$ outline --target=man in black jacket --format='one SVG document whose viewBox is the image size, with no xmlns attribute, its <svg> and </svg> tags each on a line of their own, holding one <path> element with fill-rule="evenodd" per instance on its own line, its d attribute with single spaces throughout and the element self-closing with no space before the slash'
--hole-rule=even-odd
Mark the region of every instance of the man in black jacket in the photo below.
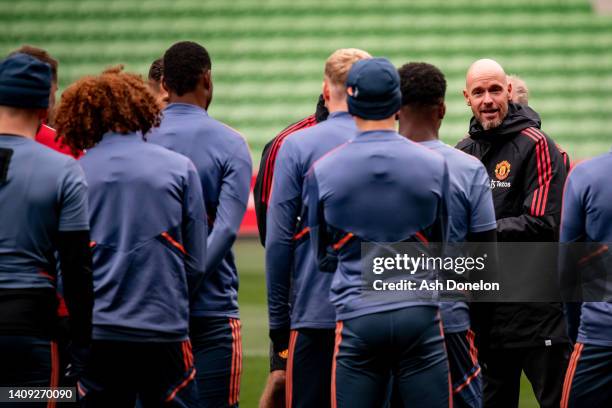
<svg viewBox="0 0 612 408">
<path fill-rule="evenodd" d="M 554 142 L 540 130 L 540 124 L 530 109 L 510 102 L 511 86 L 502 67 L 494 60 L 478 60 L 468 69 L 464 96 L 474 115 L 470 122 L 469 136 L 461 141 L 456 147 L 482 160 L 489 174 L 497 221 L 498 242 L 553 242 L 558 240 L 563 185 L 567 174 L 563 159 Z M 523 370 L 531 383 L 541 407 L 558 407 L 569 353 L 569 341 L 566 334 L 561 305 L 546 303 L 499 303 L 492 305 L 487 327 L 482 329 L 480 347 L 485 382 L 484 395 L 485 407 L 517 407 L 520 387 L 520 377 Z M 525 259 L 537 259 L 546 263 L 555 261 L 554 257 L 547 258 L 539 254 L 525 254 Z M 499 252 L 501 266 L 509 264 L 502 247 Z"/>
</svg>

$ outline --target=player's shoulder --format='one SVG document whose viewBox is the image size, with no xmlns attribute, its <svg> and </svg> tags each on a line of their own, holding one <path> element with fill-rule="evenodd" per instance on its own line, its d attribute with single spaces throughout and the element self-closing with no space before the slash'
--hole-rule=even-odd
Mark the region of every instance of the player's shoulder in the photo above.
<svg viewBox="0 0 612 408">
<path fill-rule="evenodd" d="M 28 148 L 32 157 L 36 159 L 37 167 L 42 169 L 43 165 L 46 170 L 52 170 L 48 167 L 50 166 L 57 168 L 63 168 L 77 163 L 77 161 L 72 157 L 56 150 L 44 144 L 36 142 L 28 143 Z"/>
<path fill-rule="evenodd" d="M 574 165 L 568 176 L 570 178 L 574 181 L 580 181 L 580 184 L 589 182 L 591 180 L 598 178 L 604 178 L 607 180 L 609 174 L 612 170 L 612 152 L 607 152 L 587 160 L 581 161 Z"/>
<path fill-rule="evenodd" d="M 425 162 L 424 165 L 440 166 L 447 161 L 445 152 L 443 150 L 443 146 L 439 146 L 439 148 L 432 148 L 410 140 L 402 136 L 399 142 L 402 143 L 404 154 L 419 157 Z M 398 148 L 394 146 L 393 149 Z M 412 160 L 409 157 L 408 160 Z"/>
<path fill-rule="evenodd" d="M 343 154 L 348 154 L 348 150 L 347 147 L 351 145 L 351 141 L 349 140 L 339 145 L 328 151 L 312 163 L 311 167 L 311 171 L 319 172 L 323 171 L 324 173 L 330 166 L 334 167 L 337 165 L 337 161 L 342 158 Z"/>
<path fill-rule="evenodd" d="M 296 123 L 296 125 L 281 133 L 277 136 L 282 138 L 281 142 L 290 144 L 299 143 L 303 143 L 303 140 L 308 139 L 314 134 L 320 133 L 323 130 L 329 125 L 328 121 L 318 122 L 313 115 Z"/>
<path fill-rule="evenodd" d="M 189 158 L 182 154 L 166 148 L 164 146 L 152 143 L 145 143 L 142 149 L 142 157 L 146 160 L 155 159 L 168 164 L 172 164 L 185 165 L 191 162 Z"/>
<path fill-rule="evenodd" d="M 524 146 L 529 149 L 535 149 L 537 145 L 547 145 L 556 146 L 556 145 L 552 138 L 539 128 L 535 126 L 531 126 L 523 129 L 519 132 L 517 132 L 517 136 L 514 140 L 516 144 Z"/>
<path fill-rule="evenodd" d="M 207 116 L 207 123 L 206 125 L 209 129 L 209 133 L 216 137 L 215 141 L 227 146 L 231 150 L 235 153 L 234 149 L 245 147 L 248 149 L 248 143 L 246 137 L 239 131 L 227 124 L 214 118 Z"/>
<path fill-rule="evenodd" d="M 479 171 L 485 170 L 485 168 L 481 161 L 475 157 L 459 149 L 443 143 L 441 150 L 447 160 L 449 167 L 455 166 L 466 171 L 471 173 L 475 173 Z"/>
<path fill-rule="evenodd" d="M 287 139 L 291 135 L 298 131 L 311 127 L 317 124 L 316 118 L 314 114 L 290 124 L 281 131 L 272 139 L 264 146 L 264 151 L 273 149 L 277 151 Z"/>
</svg>

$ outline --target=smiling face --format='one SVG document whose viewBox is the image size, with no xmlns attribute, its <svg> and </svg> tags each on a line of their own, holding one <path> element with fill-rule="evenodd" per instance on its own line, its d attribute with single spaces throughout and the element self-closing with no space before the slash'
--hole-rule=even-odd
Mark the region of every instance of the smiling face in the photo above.
<svg viewBox="0 0 612 408">
<path fill-rule="evenodd" d="M 463 93 L 467 103 L 471 108 L 474 116 L 486 131 L 487 130 L 497 127 L 502 123 L 508 112 L 508 104 L 511 93 L 511 84 L 507 81 L 505 73 L 500 65 L 492 60 L 479 60 L 471 66 L 466 77 L 466 88 Z"/>
</svg>

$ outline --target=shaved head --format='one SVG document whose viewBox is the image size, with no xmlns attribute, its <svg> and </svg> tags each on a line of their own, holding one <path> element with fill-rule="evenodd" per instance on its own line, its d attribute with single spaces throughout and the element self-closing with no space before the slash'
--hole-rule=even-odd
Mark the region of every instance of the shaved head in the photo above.
<svg viewBox="0 0 612 408">
<path fill-rule="evenodd" d="M 475 118 L 482 126 L 486 130 L 492 129 L 498 127 L 502 123 L 508 112 L 508 105 L 512 89 L 512 85 L 508 82 L 506 74 L 502 66 L 494 60 L 490 59 L 481 59 L 474 62 L 469 68 L 466 75 L 466 87 L 463 92 L 466 102 L 471 108 Z"/>
<path fill-rule="evenodd" d="M 466 88 L 469 88 L 471 83 L 479 78 L 484 77 L 495 77 L 501 79 L 503 78 L 504 82 L 506 81 L 506 74 L 503 68 L 497 61 L 490 59 L 481 59 L 474 62 L 469 68 L 466 75 Z"/>
</svg>

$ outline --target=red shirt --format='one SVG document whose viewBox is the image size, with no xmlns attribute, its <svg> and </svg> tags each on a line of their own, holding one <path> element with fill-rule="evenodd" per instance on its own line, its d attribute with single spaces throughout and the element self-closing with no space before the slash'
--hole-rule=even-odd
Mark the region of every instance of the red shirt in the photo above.
<svg viewBox="0 0 612 408">
<path fill-rule="evenodd" d="M 68 146 L 67 146 L 60 141 L 55 141 L 56 134 L 56 130 L 45 124 L 42 124 L 35 138 L 36 141 L 51 148 L 52 149 L 61 153 L 72 156 L 76 159 L 80 158 L 82 155 L 81 151 L 77 156 L 73 155 Z"/>
</svg>

